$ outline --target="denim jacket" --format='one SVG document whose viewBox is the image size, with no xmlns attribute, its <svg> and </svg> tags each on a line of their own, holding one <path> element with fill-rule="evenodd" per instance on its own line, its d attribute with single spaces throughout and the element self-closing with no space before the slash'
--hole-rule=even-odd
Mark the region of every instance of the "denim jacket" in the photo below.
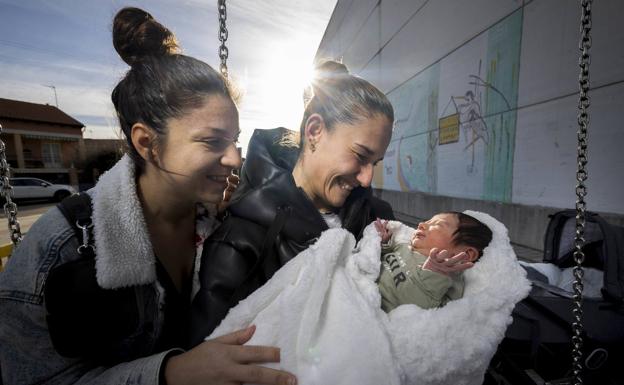
<svg viewBox="0 0 624 385">
<path fill-rule="evenodd" d="M 171 352 L 179 349 L 156 352 L 155 348 L 163 325 L 164 291 L 156 276 L 156 262 L 140 203 L 137 196 L 134 171 L 135 166 L 127 155 L 101 178 L 97 185 L 88 192 L 92 198 L 93 214 L 93 233 L 96 250 L 95 266 L 97 285 L 104 289 L 131 288 L 136 295 L 138 320 L 135 331 L 121 342 L 130 346 L 139 344 L 145 353 L 139 358 L 115 364 L 103 364 L 96 360 L 84 358 L 69 358 L 59 355 L 53 345 L 48 328 L 44 292 L 49 273 L 55 268 L 81 258 L 77 251 L 80 244 L 73 229 L 58 208 L 52 208 L 33 225 L 19 246 L 14 251 L 4 271 L 0 273 L 0 377 L 5 385 L 38 383 L 55 384 L 79 383 L 100 384 L 158 384 L 163 360 Z M 197 227 L 198 255 L 201 255 L 202 240 L 217 226 L 215 220 L 203 211 L 198 217 Z"/>
</svg>

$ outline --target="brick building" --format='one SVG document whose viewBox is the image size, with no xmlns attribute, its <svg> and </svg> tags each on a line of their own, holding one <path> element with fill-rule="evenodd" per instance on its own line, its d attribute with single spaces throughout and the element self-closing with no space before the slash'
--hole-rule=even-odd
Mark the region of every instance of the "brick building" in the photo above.
<svg viewBox="0 0 624 385">
<path fill-rule="evenodd" d="M 5 143 L 7 160 L 11 167 L 13 176 L 28 176 L 41 178 L 56 183 L 67 183 L 78 186 L 78 178 L 75 163 L 80 159 L 84 159 L 85 153 L 82 130 L 84 125 L 61 110 L 53 106 L 0 98 L 0 123 L 2 127 L 2 139 Z"/>
</svg>

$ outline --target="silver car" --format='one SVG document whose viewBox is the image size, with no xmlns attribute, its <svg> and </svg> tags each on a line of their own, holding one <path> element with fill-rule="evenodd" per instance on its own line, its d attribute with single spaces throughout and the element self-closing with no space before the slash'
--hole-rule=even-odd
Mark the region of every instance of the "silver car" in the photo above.
<svg viewBox="0 0 624 385">
<path fill-rule="evenodd" d="M 13 188 L 13 199 L 49 199 L 59 201 L 72 194 L 76 193 L 76 191 L 71 185 L 53 184 L 44 180 L 36 178 L 18 177 L 16 178 L 11 178 L 10 182 Z"/>
</svg>

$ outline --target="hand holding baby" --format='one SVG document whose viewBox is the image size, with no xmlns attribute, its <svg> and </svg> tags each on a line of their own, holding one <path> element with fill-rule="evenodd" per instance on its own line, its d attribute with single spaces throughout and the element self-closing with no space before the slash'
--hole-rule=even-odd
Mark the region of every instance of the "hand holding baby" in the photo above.
<svg viewBox="0 0 624 385">
<path fill-rule="evenodd" d="M 422 269 L 431 271 L 446 275 L 466 270 L 474 266 L 474 263 L 470 261 L 469 256 L 464 251 L 450 257 L 450 252 L 447 250 L 441 250 L 437 248 L 432 248 L 427 259 L 423 265 Z"/>
</svg>

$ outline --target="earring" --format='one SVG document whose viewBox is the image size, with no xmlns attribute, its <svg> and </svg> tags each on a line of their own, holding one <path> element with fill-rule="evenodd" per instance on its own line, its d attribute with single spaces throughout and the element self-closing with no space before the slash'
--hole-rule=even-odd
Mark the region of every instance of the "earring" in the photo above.
<svg viewBox="0 0 624 385">
<path fill-rule="evenodd" d="M 315 142 L 310 140 L 310 148 L 312 152 L 315 152 L 316 148 L 316 144 Z"/>
</svg>

